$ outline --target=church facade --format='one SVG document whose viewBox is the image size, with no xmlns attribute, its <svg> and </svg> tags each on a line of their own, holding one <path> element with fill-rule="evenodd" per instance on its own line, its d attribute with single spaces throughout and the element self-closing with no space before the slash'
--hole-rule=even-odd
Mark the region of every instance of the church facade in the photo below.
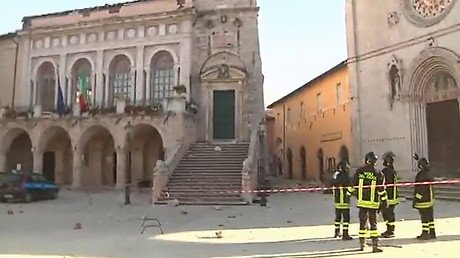
<svg viewBox="0 0 460 258">
<path fill-rule="evenodd" d="M 460 3 L 456 0 L 403 0 L 397 1 L 377 0 L 373 1 L 347 0 L 346 4 L 349 75 L 351 94 L 353 142 L 353 160 L 356 166 L 361 163 L 366 152 L 373 151 L 382 154 L 387 151 L 393 151 L 397 157 L 397 167 L 405 179 L 412 178 L 416 169 L 415 154 L 430 158 L 434 177 L 458 177 L 460 173 L 460 118 L 459 113 L 460 83 Z"/>
<path fill-rule="evenodd" d="M 258 14 L 257 2 L 253 0 L 226 0 L 222 1 L 200 0 L 140 0 L 130 2 L 23 18 L 23 29 L 0 37 L 0 58 L 3 64 L 0 68 L 2 90 L 0 128 L 0 171 L 23 170 L 40 172 L 57 183 L 76 187 L 89 186 L 115 186 L 121 188 L 128 182 L 137 183 L 151 179 L 157 160 L 163 160 L 172 170 L 189 145 L 195 142 L 248 142 L 252 131 L 259 126 L 264 116 L 261 64 L 257 24 Z"/>
</svg>

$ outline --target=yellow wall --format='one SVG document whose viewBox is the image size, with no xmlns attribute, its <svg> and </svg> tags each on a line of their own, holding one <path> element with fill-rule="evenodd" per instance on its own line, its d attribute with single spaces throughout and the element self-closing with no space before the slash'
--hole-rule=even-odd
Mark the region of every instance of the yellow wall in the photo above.
<svg viewBox="0 0 460 258">
<path fill-rule="evenodd" d="M 346 65 L 342 64 L 309 83 L 297 92 L 285 98 L 274 105 L 271 109 L 271 114 L 275 116 L 274 133 L 269 135 L 270 139 L 276 146 L 273 154 L 281 159 L 283 167 L 283 177 L 289 178 L 288 171 L 288 149 L 292 149 L 293 173 L 293 178 L 298 179 L 302 179 L 300 150 L 303 145 L 306 150 L 306 156 L 307 180 L 315 181 L 320 179 L 318 151 L 322 148 L 324 155 L 324 169 L 327 170 L 328 158 L 335 158 L 337 164 L 339 161 L 339 153 L 342 146 L 346 146 L 350 153 L 351 141 L 351 120 L 349 102 L 349 96 L 348 73 Z M 341 86 L 341 99 L 339 103 L 337 101 L 337 91 L 336 89 L 339 82 Z M 321 93 L 321 111 L 317 110 L 317 94 Z M 301 103 L 303 103 L 303 112 L 301 107 Z"/>
<path fill-rule="evenodd" d="M 15 59 L 16 47 L 12 40 L 12 37 L 6 36 L 0 36 L 0 97 L 0 106 L 9 106 L 11 103 L 13 91 L 14 75 L 14 67 Z"/>
</svg>

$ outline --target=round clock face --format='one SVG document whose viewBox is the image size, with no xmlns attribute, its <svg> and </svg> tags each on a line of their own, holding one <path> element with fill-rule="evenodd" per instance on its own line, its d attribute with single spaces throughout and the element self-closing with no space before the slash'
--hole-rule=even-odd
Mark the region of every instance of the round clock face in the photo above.
<svg viewBox="0 0 460 258">
<path fill-rule="evenodd" d="M 426 27 L 433 25 L 437 23 L 443 19 L 453 7 L 456 1 L 457 0 L 405 0 L 406 8 L 406 12 L 409 19 L 416 24 L 421 26 Z"/>
</svg>

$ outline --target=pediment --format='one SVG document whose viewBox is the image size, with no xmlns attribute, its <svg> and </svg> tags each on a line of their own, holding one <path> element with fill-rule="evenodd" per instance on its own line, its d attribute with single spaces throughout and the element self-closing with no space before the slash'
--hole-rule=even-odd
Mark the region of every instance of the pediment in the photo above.
<svg viewBox="0 0 460 258">
<path fill-rule="evenodd" d="M 238 68 L 222 64 L 222 65 L 211 67 L 207 70 L 202 72 L 201 76 L 201 80 L 203 81 L 222 82 L 239 81 L 243 81 L 246 79 L 247 75 L 245 72 Z"/>
</svg>

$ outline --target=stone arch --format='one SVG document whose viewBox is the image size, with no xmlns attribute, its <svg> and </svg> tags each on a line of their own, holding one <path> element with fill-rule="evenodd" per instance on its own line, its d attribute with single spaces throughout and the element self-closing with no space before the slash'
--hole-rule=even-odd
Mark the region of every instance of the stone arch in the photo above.
<svg viewBox="0 0 460 258">
<path fill-rule="evenodd" d="M 114 186 L 117 181 L 117 162 L 115 144 L 114 138 L 109 129 L 101 125 L 94 125 L 87 128 L 82 134 L 76 147 L 82 152 L 83 160 L 81 168 L 81 182 L 83 186 L 99 186 L 103 185 Z"/>
<path fill-rule="evenodd" d="M 21 164 L 22 171 L 33 171 L 33 157 L 32 150 L 33 146 L 32 139 L 30 135 L 25 128 L 12 128 L 6 132 L 3 136 L 1 140 L 1 144 L 0 149 L 2 154 L 4 153 L 5 160 L 2 160 L 3 164 L 1 164 L 1 172 L 5 172 L 10 171 L 17 168 L 17 164 Z"/>
<path fill-rule="evenodd" d="M 159 47 L 155 48 L 155 50 L 149 55 L 147 60 L 150 62 L 154 57 L 156 55 L 161 52 L 166 52 L 169 54 L 170 54 L 174 61 L 174 65 L 178 65 L 179 63 L 179 59 L 176 53 L 172 48 L 164 46 Z"/>
<path fill-rule="evenodd" d="M 133 85 L 133 60 L 128 56 L 124 54 L 120 54 L 115 56 L 114 56 L 109 65 L 109 86 L 108 97 L 110 106 L 114 104 L 115 99 L 120 98 L 124 99 L 125 101 L 130 102 L 132 97 Z"/>
<path fill-rule="evenodd" d="M 142 186 L 150 186 L 147 182 L 151 182 L 152 178 L 153 170 L 158 160 L 165 160 L 165 156 L 163 139 L 159 131 L 152 125 L 142 123 L 132 126 L 128 134 L 128 166 L 131 168 L 128 174 L 128 180 L 135 184 Z"/>
<path fill-rule="evenodd" d="M 42 59 L 38 62 L 35 65 L 32 71 L 32 78 L 35 80 L 37 77 L 38 71 L 42 64 L 50 62 L 54 67 L 58 67 L 58 66 L 55 60 L 51 58 L 45 58 L 43 59 Z M 56 72 L 56 77 L 57 75 L 57 70 Z"/>
<path fill-rule="evenodd" d="M 107 62 L 105 68 L 106 71 L 109 71 L 111 65 L 116 58 L 120 56 L 124 56 L 128 58 L 131 65 L 131 68 L 134 68 L 136 61 L 131 52 L 127 50 L 120 50 L 112 53 L 109 53 L 106 57 L 108 61 Z"/>
<path fill-rule="evenodd" d="M 90 67 L 94 70 L 96 66 L 95 67 L 95 62 L 93 57 L 91 55 L 87 54 L 77 54 L 70 58 L 70 59 L 68 62 L 67 70 L 67 74 L 68 76 L 72 76 L 72 73 L 76 63 L 83 59 L 89 62 L 90 63 Z"/>
<path fill-rule="evenodd" d="M 35 161 L 41 163 L 43 168 L 42 172 L 46 178 L 59 184 L 68 185 L 72 185 L 72 177 L 73 159 L 72 144 L 70 135 L 63 127 L 57 126 L 51 126 L 45 129 L 39 138 L 36 148 L 38 154 L 35 158 L 41 158 L 41 161 Z"/>
<path fill-rule="evenodd" d="M 75 103 L 79 103 L 81 101 L 83 101 L 79 98 L 79 94 L 82 94 L 82 96 L 86 96 L 90 99 L 83 100 L 85 101 L 91 103 L 92 91 L 94 87 L 94 82 L 91 75 L 94 68 L 91 60 L 83 57 L 76 60 L 73 64 L 70 69 L 72 83 L 71 81 L 70 97 L 72 106 L 74 102 Z"/>
<path fill-rule="evenodd" d="M 163 99 L 171 96 L 176 83 L 175 62 L 173 55 L 168 51 L 163 50 L 155 52 L 155 53 L 150 60 L 150 75 L 149 90 L 150 88 L 149 97 L 152 105 L 160 103 Z"/>
<path fill-rule="evenodd" d="M 56 83 L 58 79 L 57 76 L 56 66 L 50 61 L 41 63 L 37 70 L 35 80 L 37 87 L 36 98 L 36 102 L 41 105 L 43 111 L 51 112 L 54 111 L 55 106 L 56 92 Z"/>
<path fill-rule="evenodd" d="M 407 75 L 408 77 L 407 84 L 403 85 L 406 93 L 406 99 L 409 103 L 409 114 L 412 149 L 412 153 L 431 158 L 434 168 L 440 168 L 447 164 L 443 161 L 452 160 L 448 162 L 450 167 L 449 169 L 457 170 L 456 174 L 460 174 L 460 164 L 454 156 L 450 157 L 453 153 L 458 153 L 460 150 L 454 150 L 456 147 L 448 147 L 453 150 L 445 153 L 435 151 L 429 151 L 430 149 L 434 150 L 438 146 L 439 140 L 431 141 L 433 135 L 437 135 L 442 137 L 447 136 L 443 133 L 433 133 L 433 124 L 433 120 L 428 118 L 439 117 L 439 115 L 432 115 L 431 111 L 433 107 L 437 106 L 443 110 L 442 104 L 447 104 L 454 107 L 448 110 L 453 112 L 452 117 L 444 119 L 444 121 L 450 120 L 454 123 L 459 120 L 458 88 L 453 96 L 443 95 L 439 98 L 432 99 L 426 91 L 430 91 L 434 80 L 441 75 L 449 75 L 458 87 L 460 80 L 460 68 L 458 64 L 460 57 L 456 54 L 448 49 L 436 47 L 437 48 L 430 48 L 422 52 L 419 57 L 415 59 Z M 460 145 L 460 137 L 454 137 L 448 140 L 443 138 L 446 146 L 457 141 Z M 457 124 L 452 126 L 459 132 L 454 134 L 454 136 L 460 134 Z M 413 170 L 417 164 L 413 161 Z M 434 162 L 433 161 L 433 156 L 436 156 Z M 434 125 L 439 124 L 438 121 Z"/>
<path fill-rule="evenodd" d="M 229 66 L 229 67 L 233 67 L 238 69 L 245 73 L 247 73 L 246 65 L 245 64 L 242 59 L 234 54 L 227 52 L 219 52 L 210 56 L 209 56 L 200 69 L 200 74 L 204 74 L 205 72 L 218 66 L 222 64 L 225 64 Z"/>
</svg>

